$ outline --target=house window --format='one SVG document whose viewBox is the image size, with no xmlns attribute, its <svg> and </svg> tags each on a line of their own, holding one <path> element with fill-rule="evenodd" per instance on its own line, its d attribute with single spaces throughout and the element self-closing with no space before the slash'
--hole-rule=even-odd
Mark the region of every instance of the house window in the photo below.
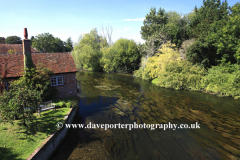
<svg viewBox="0 0 240 160">
<path fill-rule="evenodd" d="M 50 81 L 51 79 L 51 86 L 55 86 L 62 85 L 64 84 L 63 80 L 63 76 L 58 76 L 54 77 L 51 77 Z"/>
</svg>

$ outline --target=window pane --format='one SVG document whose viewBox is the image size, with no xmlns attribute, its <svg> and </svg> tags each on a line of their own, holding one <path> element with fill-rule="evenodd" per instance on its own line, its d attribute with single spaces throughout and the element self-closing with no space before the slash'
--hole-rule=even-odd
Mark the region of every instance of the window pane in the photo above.
<svg viewBox="0 0 240 160">
<path fill-rule="evenodd" d="M 61 76 L 62 77 L 58 77 L 58 85 L 63 85 L 63 77 Z"/>
<path fill-rule="evenodd" d="M 51 77 L 51 86 L 56 86 L 57 85 L 56 78 L 57 77 Z"/>
</svg>

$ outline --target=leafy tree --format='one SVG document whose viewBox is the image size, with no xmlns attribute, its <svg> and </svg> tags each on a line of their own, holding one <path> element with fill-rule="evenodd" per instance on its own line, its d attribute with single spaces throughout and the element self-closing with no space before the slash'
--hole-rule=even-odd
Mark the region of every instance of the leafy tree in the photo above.
<svg viewBox="0 0 240 160">
<path fill-rule="evenodd" d="M 66 46 L 65 44 L 66 48 L 65 50 L 67 51 L 65 52 L 71 52 L 73 49 L 73 44 L 71 38 L 72 37 L 69 37 L 66 42 Z"/>
<path fill-rule="evenodd" d="M 218 26 L 214 26 L 213 28 L 212 24 L 220 20 L 225 20 L 221 22 L 223 22 L 227 20 L 228 18 L 228 3 L 226 2 L 224 2 L 221 4 L 220 0 L 209 0 L 205 1 L 206 0 L 203 1 L 203 5 L 202 7 L 198 9 L 195 6 L 194 13 L 195 11 L 195 16 L 194 16 L 192 21 L 191 21 L 190 25 L 192 32 L 194 38 L 196 38 L 207 35 L 211 32 L 216 31 Z"/>
<path fill-rule="evenodd" d="M 179 61 L 181 60 L 180 55 L 181 54 L 177 52 L 176 47 L 175 45 L 169 42 L 166 44 L 162 45 L 162 48 L 160 49 L 159 50 L 160 53 L 158 53 L 154 56 L 149 58 L 147 63 L 146 66 L 146 71 L 150 73 L 149 74 L 151 78 L 155 78 L 158 77 L 158 73 L 163 71 L 165 68 L 166 64 L 167 64 L 174 61 L 175 62 Z"/>
<path fill-rule="evenodd" d="M 204 5 L 200 8 L 199 9 L 195 8 L 195 12 L 196 16 L 194 17 L 192 23 L 191 21 L 190 25 L 192 36 L 197 38 L 196 42 L 191 46 L 189 48 L 187 52 L 187 59 L 193 62 L 203 66 L 207 68 L 213 65 L 218 65 L 220 60 L 222 59 L 222 55 L 218 54 L 217 55 L 218 46 L 216 45 L 217 39 L 213 38 L 219 35 L 218 33 L 221 29 L 227 22 L 229 18 L 228 15 L 228 9 L 227 2 L 220 3 L 220 0 L 209 0 L 205 2 L 203 2 Z"/>
<path fill-rule="evenodd" d="M 5 39 L 5 44 L 22 44 L 22 42 L 21 37 L 15 36 L 10 36 Z"/>
<path fill-rule="evenodd" d="M 35 37 L 33 36 L 32 35 L 30 39 L 31 41 L 30 42 L 32 47 L 32 45 L 33 41 Z"/>
<path fill-rule="evenodd" d="M 122 39 L 117 40 L 110 48 L 106 49 L 103 50 L 103 56 L 101 61 L 105 71 L 107 72 L 112 71 L 118 72 L 131 73 L 133 70 L 138 69 L 138 68 L 141 58 L 140 52 L 139 52 L 137 44 L 132 40 L 124 39 L 120 38 Z"/>
<path fill-rule="evenodd" d="M 47 33 L 42 33 L 44 34 L 40 34 L 34 37 L 32 43 L 32 47 L 33 47 L 40 51 L 44 53 L 63 52 L 65 52 L 65 41 L 64 43 L 61 39 L 57 38 L 53 38 L 55 37 L 51 34 Z"/>
<path fill-rule="evenodd" d="M 240 64 L 240 38 L 239 40 L 240 34 L 240 3 L 237 3 L 232 7 L 230 9 L 232 13 L 229 15 L 229 19 L 226 24 L 222 28 L 217 31 L 217 33 L 212 33 L 212 34 L 208 36 L 208 39 L 211 41 L 215 41 L 214 46 L 217 47 L 217 54 L 221 56 L 222 57 L 222 61 L 226 62 L 230 62 L 233 64 L 237 62 Z"/>
<path fill-rule="evenodd" d="M 95 28 L 91 30 L 90 33 L 80 36 L 79 40 L 77 44 L 75 44 L 74 49 L 72 53 L 73 57 L 78 68 L 80 69 L 81 66 L 83 66 L 83 68 L 88 70 L 97 71 L 102 70 L 102 68 L 100 65 L 100 60 L 102 56 L 101 49 L 108 46 L 106 39 L 101 36 L 98 35 L 96 28 Z"/>
<path fill-rule="evenodd" d="M 156 8 L 151 8 L 149 14 L 148 13 L 145 17 L 144 23 L 143 21 L 144 26 L 141 27 L 141 34 L 143 39 L 146 40 L 150 37 L 156 32 L 162 30 L 162 29 L 167 23 L 168 16 L 167 15 L 164 9 L 161 8 L 160 7 L 158 12 L 156 12 Z"/>
<path fill-rule="evenodd" d="M 54 38 L 54 40 L 52 46 L 53 51 L 51 52 L 65 52 L 66 50 L 65 45 L 67 44 L 59 38 Z"/>
<path fill-rule="evenodd" d="M 205 68 L 199 67 L 201 66 L 194 65 L 190 62 L 186 60 L 181 60 L 183 61 L 174 62 L 174 61 L 167 63 L 162 71 L 158 73 L 158 78 L 154 79 L 153 82 L 155 81 L 156 84 L 161 87 L 172 88 L 179 90 L 179 89 L 184 90 L 199 90 L 203 88 L 203 86 L 202 82 L 206 73 L 204 69 Z"/>
<path fill-rule="evenodd" d="M 203 82 L 204 82 L 205 88 L 207 92 L 211 92 L 219 94 L 217 95 L 220 96 L 231 96 L 235 98 L 236 99 L 240 98 L 240 65 L 234 64 L 235 65 L 231 65 L 224 63 L 221 64 L 217 66 L 213 66 L 210 70 L 209 68 L 208 73 L 205 77 Z"/>
<path fill-rule="evenodd" d="M 0 113 L 1 115 L 0 120 L 3 122 L 14 122 L 12 121 L 16 118 L 20 118 L 22 120 L 22 124 L 27 127 L 28 122 L 32 120 L 33 118 L 33 112 L 36 112 L 36 108 L 42 101 L 41 97 L 42 91 L 38 91 L 36 87 L 37 86 L 32 85 L 28 86 L 26 81 L 21 81 L 21 83 L 15 83 L 11 84 L 10 89 L 8 92 L 4 92 L 0 97 Z"/>
</svg>

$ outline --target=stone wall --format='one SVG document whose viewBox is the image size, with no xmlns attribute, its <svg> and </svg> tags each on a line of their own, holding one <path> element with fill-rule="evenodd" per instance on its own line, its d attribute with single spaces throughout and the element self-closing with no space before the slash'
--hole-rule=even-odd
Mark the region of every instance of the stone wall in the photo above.
<svg viewBox="0 0 240 160">
<path fill-rule="evenodd" d="M 51 77 L 58 76 L 63 76 L 63 78 L 64 84 L 59 86 L 56 86 L 57 91 L 58 89 L 58 94 L 56 96 L 60 98 L 68 98 L 72 97 L 77 96 L 77 86 L 76 73 L 66 73 L 62 74 L 56 74 L 51 76 Z"/>
<path fill-rule="evenodd" d="M 44 147 L 38 148 L 26 159 L 29 160 L 46 160 L 50 159 L 62 143 L 67 135 L 69 129 L 68 129 L 64 127 L 60 129 L 55 133 L 46 139 L 46 140 L 40 145 Z M 79 107 L 74 107 L 70 112 L 66 120 L 65 121 L 66 124 L 69 124 L 73 122 L 74 118 L 78 112 Z"/>
</svg>

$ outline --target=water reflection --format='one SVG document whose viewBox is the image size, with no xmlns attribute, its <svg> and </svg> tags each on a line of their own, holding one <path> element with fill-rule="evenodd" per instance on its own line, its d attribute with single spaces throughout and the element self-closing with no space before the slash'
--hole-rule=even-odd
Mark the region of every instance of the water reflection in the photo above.
<svg viewBox="0 0 240 160">
<path fill-rule="evenodd" d="M 81 97 L 79 115 L 80 119 L 76 119 L 75 123 L 115 124 L 122 123 L 127 124 L 135 122 L 139 124 L 156 124 L 169 122 L 179 124 L 184 123 L 191 124 L 196 122 L 200 123 L 201 129 L 186 129 L 168 130 L 164 131 L 161 129 L 152 130 L 146 129 L 134 129 L 130 131 L 126 129 L 110 129 L 106 131 L 103 129 L 76 129 L 71 130 L 66 141 L 71 141 L 71 137 L 75 137 L 71 144 L 72 149 L 65 152 L 61 152 L 68 146 L 65 141 L 53 159 L 62 154 L 65 159 L 157 159 L 235 159 L 240 156 L 240 101 L 229 98 L 221 98 L 199 92 L 178 91 L 156 87 L 150 83 L 128 75 L 95 73 L 89 72 L 81 72 L 76 76 L 81 82 Z"/>
</svg>

